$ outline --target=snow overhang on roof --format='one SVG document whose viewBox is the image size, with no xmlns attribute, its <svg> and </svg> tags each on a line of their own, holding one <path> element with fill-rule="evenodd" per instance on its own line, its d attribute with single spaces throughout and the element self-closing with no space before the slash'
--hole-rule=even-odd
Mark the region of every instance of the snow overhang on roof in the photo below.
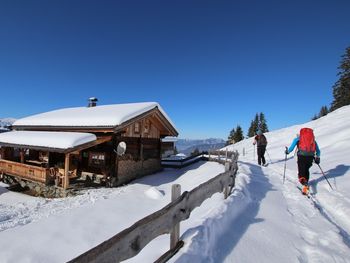
<svg viewBox="0 0 350 263">
<path fill-rule="evenodd" d="M 0 133 L 0 145 L 13 147 L 24 148 L 50 149 L 54 151 L 63 152 L 81 145 L 95 141 L 96 141 L 97 137 L 93 134 L 88 133 L 70 132 L 53 132 L 31 131 L 10 131 L 12 132 Z"/>
<path fill-rule="evenodd" d="M 178 140 L 178 138 L 176 137 L 168 136 L 164 138 L 163 137 L 162 142 L 177 142 Z"/>
<path fill-rule="evenodd" d="M 13 128 L 26 126 L 27 127 L 40 126 L 49 127 L 47 126 L 62 127 L 115 127 L 124 123 L 136 117 L 153 109 L 158 108 L 159 110 L 165 118 L 173 127 L 176 131 L 175 125 L 173 123 L 157 102 L 144 102 L 142 103 L 114 104 L 115 105 L 104 105 L 92 107 L 80 107 L 60 109 L 31 116 L 20 119 L 13 123 Z"/>
</svg>

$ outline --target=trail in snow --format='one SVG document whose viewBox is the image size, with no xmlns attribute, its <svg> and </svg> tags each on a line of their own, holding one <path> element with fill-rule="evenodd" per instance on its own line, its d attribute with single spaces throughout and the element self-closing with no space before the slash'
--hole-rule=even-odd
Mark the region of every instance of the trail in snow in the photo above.
<svg viewBox="0 0 350 263">
<path fill-rule="evenodd" d="M 314 207 L 318 209 L 321 215 L 323 215 L 325 218 L 327 220 L 335 226 L 339 230 L 339 234 L 343 237 L 343 241 L 349 248 L 350 250 L 350 236 L 348 232 L 334 221 L 334 220 L 329 214 L 315 198 L 313 194 L 312 193 L 311 197 Z"/>
<path fill-rule="evenodd" d="M 185 248 L 169 262 L 181 263 L 193 261 L 198 262 L 264 262 L 268 263 L 287 262 L 350 262 L 348 238 L 346 231 L 339 225 L 333 221 L 317 199 L 317 193 L 310 199 L 304 197 L 296 187 L 297 179 L 294 171 L 286 170 L 287 180 L 282 184 L 283 162 L 272 164 L 265 168 L 254 164 L 251 160 L 243 159 L 239 164 L 239 173 L 236 180 L 236 186 L 233 193 L 220 208 L 213 209 L 206 219 L 197 226 L 185 231 L 182 236 L 185 241 Z"/>
<path fill-rule="evenodd" d="M 281 210 L 282 206 L 280 205 L 267 209 L 268 214 L 264 212 L 264 207 L 260 203 L 260 210 L 257 216 L 264 215 L 265 225 L 263 221 L 258 229 L 250 225 L 250 230 L 245 233 L 248 237 L 241 236 L 238 243 L 225 260 L 225 262 L 235 262 L 245 258 L 246 262 L 251 262 L 259 256 L 264 255 L 264 253 L 250 251 L 249 246 L 246 250 L 244 243 L 251 245 L 254 238 L 256 243 L 253 250 L 255 251 L 260 247 L 266 251 L 264 258 L 260 259 L 260 262 L 274 262 L 278 257 L 280 262 L 295 262 L 296 254 L 298 262 L 349 262 L 349 241 L 347 232 L 334 222 L 325 210 L 319 203 L 315 194 L 311 200 L 300 194 L 299 190 L 295 187 L 297 180 L 288 179 L 284 185 L 281 182 L 281 175 L 283 170 L 264 168 L 259 173 L 259 170 L 251 168 L 251 176 L 253 181 L 258 181 L 261 188 L 268 188 L 256 177 L 267 177 L 270 184 L 272 184 L 274 189 L 280 190 L 284 197 L 282 201 L 286 203 L 287 211 L 292 222 L 282 218 L 286 215 Z M 287 252 L 293 252 L 288 257 L 282 258 L 275 250 L 275 242 L 259 236 L 259 231 L 269 226 L 269 224 L 274 224 L 267 235 L 271 235 L 273 239 L 288 232 L 287 228 L 292 229 L 298 237 L 293 242 L 292 246 L 284 246 L 285 240 L 279 240 L 277 249 Z M 278 220 L 283 220 L 285 225 L 280 229 L 277 227 L 273 217 L 278 217 Z M 273 202 L 268 193 L 262 202 L 271 204 Z M 252 187 L 251 196 L 257 196 L 256 189 L 258 188 Z M 246 214 L 241 214 L 241 221 L 246 219 Z M 244 163 L 249 167 L 255 166 L 254 164 Z M 233 225 L 238 224 L 234 220 Z M 252 239 L 249 240 L 250 235 Z"/>
</svg>

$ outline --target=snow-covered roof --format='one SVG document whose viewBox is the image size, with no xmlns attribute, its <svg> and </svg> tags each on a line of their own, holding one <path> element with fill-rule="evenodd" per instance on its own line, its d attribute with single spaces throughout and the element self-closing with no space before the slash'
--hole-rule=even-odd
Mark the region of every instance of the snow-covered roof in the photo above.
<svg viewBox="0 0 350 263">
<path fill-rule="evenodd" d="M 168 136 L 164 138 L 163 137 L 162 142 L 174 142 L 178 141 L 178 138 L 176 137 L 170 136 Z"/>
<path fill-rule="evenodd" d="M 175 128 L 174 124 L 163 110 L 157 102 L 144 102 L 142 103 L 132 103 L 122 104 L 104 105 L 92 107 L 80 107 L 59 109 L 23 118 L 18 120 L 13 123 L 13 127 L 20 126 L 50 126 L 93 127 L 114 127 L 120 125 L 129 120 L 155 108 L 158 108 L 159 110 L 174 128 Z"/>
<path fill-rule="evenodd" d="M 70 132 L 61 132 L 27 131 L 10 131 L 12 132 L 0 133 L 0 145 L 17 145 L 19 146 L 51 148 L 66 150 L 86 143 L 94 141 L 97 139 L 95 135 L 90 133 Z"/>
</svg>

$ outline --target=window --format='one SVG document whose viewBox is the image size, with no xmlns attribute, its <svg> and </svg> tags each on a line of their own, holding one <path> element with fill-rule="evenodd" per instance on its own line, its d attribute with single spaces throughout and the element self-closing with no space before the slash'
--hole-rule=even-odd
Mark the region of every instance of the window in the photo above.
<svg viewBox="0 0 350 263">
<path fill-rule="evenodd" d="M 149 133 L 150 125 L 150 124 L 149 120 L 146 120 L 145 122 L 144 129 L 144 133 L 147 133 L 145 134 Z"/>
<path fill-rule="evenodd" d="M 136 133 L 140 133 L 140 123 L 138 122 L 137 121 L 134 125 L 134 132 Z"/>
<path fill-rule="evenodd" d="M 101 153 L 93 152 L 89 154 L 89 166 L 93 166 L 97 167 L 104 166 L 105 164 L 105 153 Z"/>
</svg>

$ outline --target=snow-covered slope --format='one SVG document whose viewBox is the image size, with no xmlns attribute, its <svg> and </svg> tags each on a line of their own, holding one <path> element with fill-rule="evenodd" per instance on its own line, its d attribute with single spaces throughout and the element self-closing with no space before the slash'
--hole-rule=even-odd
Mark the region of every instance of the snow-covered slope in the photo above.
<svg viewBox="0 0 350 263">
<path fill-rule="evenodd" d="M 225 201 L 221 193 L 216 194 L 194 210 L 189 219 L 181 223 L 181 238 L 185 241 L 185 245 L 169 262 L 243 262 L 247 263 L 264 262 L 268 263 L 321 262 L 350 262 L 350 192 L 350 160 L 349 156 L 350 140 L 350 106 L 340 109 L 316 121 L 271 132 L 266 134 L 269 143 L 266 156 L 269 167 L 261 167 L 256 164 L 251 138 L 229 147 L 240 152 L 239 168 L 233 193 Z M 179 170 L 167 169 L 160 173 L 143 178 L 127 186 L 113 189 L 92 189 L 79 196 L 62 199 L 47 199 L 31 197 L 7 191 L 0 183 L 0 262 L 62 262 L 67 261 L 100 243 L 145 216 L 161 208 L 170 201 L 171 184 L 180 183 L 183 191 L 189 190 L 223 171 L 224 166 L 210 162 L 201 162 Z M 334 189 L 330 189 L 319 169 L 315 164 L 311 169 L 311 182 L 312 200 L 302 196 L 297 188 L 297 171 L 296 160 L 291 153 L 287 161 L 286 178 L 284 185 L 282 180 L 284 168 L 284 146 L 289 145 L 301 127 L 313 127 L 321 150 L 321 165 Z M 153 262 L 169 248 L 169 235 L 163 235 L 153 241 L 138 255 L 126 262 Z"/>
<path fill-rule="evenodd" d="M 190 230 L 184 232 L 182 237 L 185 241 L 185 247 L 169 262 L 264 262 L 268 263 L 291 262 L 350 262 L 350 157 L 350 106 L 346 106 L 315 121 L 275 131 L 265 134 L 269 142 L 265 156 L 269 164 L 268 168 L 257 165 L 252 138 L 248 139 L 226 148 L 230 150 L 236 150 L 240 153 L 239 170 L 236 180 L 236 186 L 233 193 L 223 204 L 219 205 L 219 201 L 207 206 L 208 212 L 200 223 L 195 226 L 191 223 L 183 222 L 184 229 L 189 226 Z M 293 139 L 302 127 L 310 127 L 314 129 L 318 143 L 321 149 L 321 166 L 334 190 L 329 187 L 319 168 L 315 164 L 311 169 L 311 185 L 312 197 L 309 199 L 301 194 L 298 188 L 296 156 L 290 154 L 286 163 L 286 179 L 284 184 L 283 179 L 285 157 L 284 150 L 285 146 L 289 146 Z"/>
<path fill-rule="evenodd" d="M 322 175 L 318 166 L 314 164 L 311 170 L 310 183 L 313 191 L 317 194 L 317 199 L 320 203 L 332 216 L 335 220 L 343 225 L 346 229 L 347 233 L 350 233 L 350 141 L 350 106 L 345 106 L 317 120 L 306 123 L 267 133 L 265 135 L 268 141 L 267 153 L 265 155 L 267 162 L 272 163 L 271 168 L 284 164 L 284 150 L 285 146 L 289 146 L 296 135 L 302 127 L 309 127 L 314 129 L 316 139 L 321 151 L 321 167 L 328 179 L 335 189 L 334 191 L 330 191 L 328 184 Z M 254 153 L 256 153 L 252 144 L 253 140 L 252 138 L 240 142 L 234 145 L 228 146 L 228 150 L 236 150 L 244 157 L 250 159 L 255 159 Z M 297 178 L 297 165 L 296 163 L 297 157 L 292 158 L 294 154 L 289 154 L 287 164 L 286 162 L 287 171 L 286 175 L 293 183 Z M 242 155 L 245 151 L 245 156 Z"/>
</svg>

